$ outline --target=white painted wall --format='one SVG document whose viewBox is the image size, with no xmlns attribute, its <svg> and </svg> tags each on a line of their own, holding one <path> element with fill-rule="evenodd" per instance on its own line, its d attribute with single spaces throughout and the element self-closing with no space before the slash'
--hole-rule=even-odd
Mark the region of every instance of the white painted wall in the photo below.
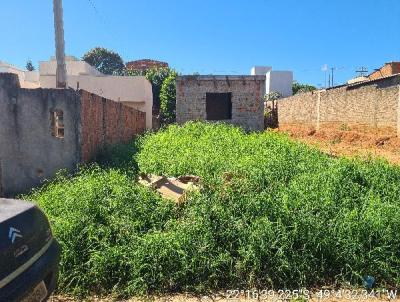
<svg viewBox="0 0 400 302">
<path fill-rule="evenodd" d="M 72 57 L 66 57 L 67 79 L 67 86 L 75 89 L 79 88 L 115 101 L 121 102 L 130 107 L 146 112 L 146 129 L 152 129 L 152 114 L 153 100 L 151 83 L 144 76 L 108 76 L 101 73 L 85 62 Z M 40 62 L 40 85 L 44 88 L 56 88 L 56 61 L 52 60 L 47 62 Z"/>
<path fill-rule="evenodd" d="M 85 75 L 106 76 L 93 67 L 84 61 L 82 61 L 72 56 L 67 56 L 65 59 L 66 63 L 67 75 Z M 55 57 L 51 57 L 50 61 L 43 61 L 39 62 L 40 75 L 56 75 L 57 62 Z"/>
<path fill-rule="evenodd" d="M 38 88 L 40 87 L 39 78 L 39 72 L 35 71 L 30 71 L 24 70 L 12 65 L 2 61 L 0 61 L 0 72 L 17 74 L 19 79 L 20 85 L 23 88 Z"/>
<path fill-rule="evenodd" d="M 271 92 L 279 92 L 283 97 L 287 97 L 292 95 L 293 71 L 276 71 L 272 70 L 272 67 L 268 66 L 254 66 L 251 70 L 251 75 L 266 75 L 266 82 L 265 93 L 267 94 Z"/>
<path fill-rule="evenodd" d="M 270 70 L 266 75 L 266 93 L 275 92 L 279 92 L 283 97 L 287 97 L 292 95 L 292 93 L 293 73 L 290 71 L 274 71 Z"/>
<path fill-rule="evenodd" d="M 271 69 L 272 71 L 272 67 L 268 66 L 255 66 L 253 67 L 252 67 L 251 71 L 251 75 L 266 75 Z"/>
</svg>

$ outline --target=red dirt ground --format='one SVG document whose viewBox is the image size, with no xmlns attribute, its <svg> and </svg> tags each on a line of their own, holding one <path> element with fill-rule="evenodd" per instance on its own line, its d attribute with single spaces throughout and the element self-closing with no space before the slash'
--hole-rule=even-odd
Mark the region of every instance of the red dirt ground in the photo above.
<svg viewBox="0 0 400 302">
<path fill-rule="evenodd" d="M 283 132 L 289 134 L 293 139 L 304 142 L 334 156 L 360 157 L 365 159 L 376 158 L 383 158 L 396 165 L 400 164 L 400 139 L 396 137 L 395 130 L 388 128 L 369 128 L 361 126 L 350 126 L 343 124 L 341 125 L 324 125 L 317 132 L 314 126 L 292 125 L 283 125 L 273 131 Z"/>
</svg>

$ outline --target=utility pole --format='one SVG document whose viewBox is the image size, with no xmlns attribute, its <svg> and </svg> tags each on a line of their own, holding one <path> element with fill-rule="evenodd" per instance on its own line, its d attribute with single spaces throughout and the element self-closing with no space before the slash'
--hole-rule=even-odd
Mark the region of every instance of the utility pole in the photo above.
<svg viewBox="0 0 400 302">
<path fill-rule="evenodd" d="M 334 69 L 336 68 L 332 67 L 331 68 L 331 80 L 332 84 L 331 87 L 335 86 L 334 85 Z"/>
<path fill-rule="evenodd" d="M 55 38 L 56 58 L 57 62 L 56 75 L 56 88 L 66 88 L 67 77 L 66 76 L 65 53 L 64 37 L 63 20 L 63 15 L 62 0 L 53 0 L 54 21 L 55 33 Z"/>
<path fill-rule="evenodd" d="M 361 76 L 365 76 L 365 73 L 368 73 L 368 69 L 366 67 L 362 66 L 363 67 L 358 68 L 355 72 L 359 74 L 358 76 L 363 77 Z"/>
<path fill-rule="evenodd" d="M 325 79 L 325 87 L 324 87 L 326 90 L 327 86 L 327 75 L 328 65 L 326 64 L 325 63 L 322 67 L 322 71 L 324 71 Z"/>
</svg>

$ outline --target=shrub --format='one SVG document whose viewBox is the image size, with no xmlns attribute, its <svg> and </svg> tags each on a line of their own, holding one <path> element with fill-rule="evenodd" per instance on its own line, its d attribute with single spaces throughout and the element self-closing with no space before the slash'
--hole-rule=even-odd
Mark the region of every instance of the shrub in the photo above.
<svg viewBox="0 0 400 302">
<path fill-rule="evenodd" d="M 165 79 L 162 85 L 160 95 L 160 111 L 161 123 L 164 125 L 170 124 L 175 122 L 176 118 L 176 81 L 177 73 L 173 70 L 170 75 Z"/>
<path fill-rule="evenodd" d="M 241 129 L 222 124 L 188 123 L 182 127 L 173 125 L 154 134 L 148 134 L 140 139 L 138 152 L 134 157 L 141 172 L 169 175 L 196 174 L 202 177 L 204 189 L 190 195 L 186 203 L 178 205 L 162 199 L 156 194 L 134 183 L 132 178 L 122 170 L 95 167 L 84 170 L 74 177 L 61 176 L 55 181 L 30 195 L 49 215 L 56 236 L 63 246 L 63 255 L 61 267 L 61 290 L 74 293 L 114 293 L 125 296 L 159 292 L 219 290 L 229 288 L 294 288 L 341 284 L 362 285 L 362 278 L 367 275 L 374 276 L 379 286 L 400 286 L 400 237 L 398 233 L 400 226 L 400 168 L 391 166 L 383 161 L 364 162 L 356 159 L 335 159 L 305 145 L 291 141 L 287 136 L 271 132 L 245 134 Z"/>
</svg>

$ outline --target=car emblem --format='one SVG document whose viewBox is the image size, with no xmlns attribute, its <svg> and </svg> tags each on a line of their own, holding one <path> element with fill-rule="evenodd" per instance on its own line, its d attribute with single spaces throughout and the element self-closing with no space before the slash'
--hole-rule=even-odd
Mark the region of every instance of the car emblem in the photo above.
<svg viewBox="0 0 400 302">
<path fill-rule="evenodd" d="M 21 238 L 24 237 L 20 234 L 21 232 L 21 231 L 15 228 L 11 227 L 10 227 L 9 231 L 9 235 L 8 236 L 12 243 L 14 243 L 14 242 L 17 237 Z"/>
<path fill-rule="evenodd" d="M 22 246 L 16 249 L 14 253 L 14 257 L 17 258 L 29 250 L 28 246 L 26 245 L 22 245 Z"/>
</svg>

